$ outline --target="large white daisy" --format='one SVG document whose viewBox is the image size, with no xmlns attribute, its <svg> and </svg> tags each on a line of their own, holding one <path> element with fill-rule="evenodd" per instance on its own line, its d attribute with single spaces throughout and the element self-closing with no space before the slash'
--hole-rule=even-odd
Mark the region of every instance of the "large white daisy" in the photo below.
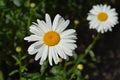
<svg viewBox="0 0 120 80">
<path fill-rule="evenodd" d="M 111 9 L 111 6 L 105 5 L 107 4 L 104 5 L 100 4 L 102 5 L 97 5 L 93 6 L 93 7 L 90 11 L 88 15 L 87 20 L 89 20 L 90 28 L 91 29 L 96 29 L 98 32 L 103 33 L 109 31 L 107 30 L 112 31 L 112 26 L 113 28 L 115 24 L 116 25 L 118 22 L 118 16 L 116 15 L 118 15 L 114 8 Z"/>
<path fill-rule="evenodd" d="M 73 53 L 72 53 L 75 48 L 77 47 L 75 43 L 76 41 L 76 31 L 73 29 L 71 29 L 65 30 L 69 24 L 70 21 L 68 20 L 64 20 L 64 18 L 62 18 L 58 13 L 55 17 L 52 24 L 51 19 L 49 15 L 47 13 L 45 17 L 45 22 L 42 20 L 37 19 L 37 23 L 32 23 L 34 24 L 30 26 L 30 32 L 33 33 L 33 34 L 29 36 L 24 38 L 24 40 L 27 40 L 29 42 L 34 42 L 32 41 L 36 42 L 32 44 L 28 49 L 28 53 L 31 55 L 36 54 L 35 59 L 35 60 L 39 60 L 40 58 L 40 64 L 42 65 L 44 61 L 48 58 L 50 65 L 54 65 L 52 63 L 53 60 L 56 65 L 59 61 L 59 59 L 60 57 L 64 59 L 68 59 L 68 56 L 72 56 Z"/>
</svg>

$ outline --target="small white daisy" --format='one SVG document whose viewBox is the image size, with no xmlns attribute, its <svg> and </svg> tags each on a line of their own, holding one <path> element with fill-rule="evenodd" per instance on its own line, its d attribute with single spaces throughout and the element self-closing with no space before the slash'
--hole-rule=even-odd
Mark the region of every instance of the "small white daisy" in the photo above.
<svg viewBox="0 0 120 80">
<path fill-rule="evenodd" d="M 90 11 L 88 15 L 87 20 L 91 21 L 89 22 L 90 26 L 90 29 L 96 29 L 98 32 L 103 33 L 109 31 L 107 30 L 112 31 L 112 26 L 113 28 L 115 24 L 116 25 L 118 22 L 118 15 L 115 9 L 114 8 L 112 9 L 110 8 L 112 7 L 105 4 L 105 5 L 100 4 L 102 5 L 97 5 L 93 6 L 93 7 Z"/>
<path fill-rule="evenodd" d="M 30 26 L 30 32 L 33 33 L 32 35 L 24 38 L 24 40 L 27 40 L 29 42 L 35 41 L 36 42 L 32 44 L 28 49 L 28 53 L 31 55 L 36 54 L 35 59 L 35 60 L 39 60 L 40 58 L 40 64 L 42 65 L 44 61 L 48 58 L 50 65 L 54 65 L 52 63 L 53 60 L 56 65 L 59 61 L 59 59 L 60 57 L 64 59 L 68 59 L 68 56 L 72 56 L 72 54 L 73 50 L 77 47 L 75 43 L 77 38 L 76 35 L 76 31 L 73 29 L 71 29 L 65 30 L 69 24 L 70 21 L 68 20 L 64 20 L 64 18 L 62 18 L 58 13 L 55 17 L 52 24 L 51 19 L 49 15 L 47 14 L 46 13 L 45 20 L 47 22 L 45 22 L 42 20 L 37 19 L 37 23 L 32 23 L 34 24 Z"/>
</svg>

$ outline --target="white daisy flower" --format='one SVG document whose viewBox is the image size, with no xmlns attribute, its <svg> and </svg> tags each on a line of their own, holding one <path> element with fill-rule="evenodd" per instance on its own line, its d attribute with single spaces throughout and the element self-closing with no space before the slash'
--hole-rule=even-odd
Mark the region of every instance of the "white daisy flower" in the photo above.
<svg viewBox="0 0 120 80">
<path fill-rule="evenodd" d="M 54 65 L 53 64 L 52 62 L 53 60 L 56 65 L 59 61 L 59 58 L 68 59 L 68 56 L 72 56 L 73 54 L 72 55 L 73 50 L 77 47 L 75 43 L 77 38 L 76 35 L 76 31 L 73 29 L 71 29 L 65 30 L 69 24 L 71 22 L 68 20 L 64 20 L 64 18 L 62 18 L 58 13 L 55 17 L 52 24 L 51 19 L 49 15 L 47 14 L 46 13 L 45 20 L 47 22 L 45 22 L 42 20 L 37 19 L 37 23 L 32 23 L 34 24 L 30 26 L 30 32 L 33 33 L 33 34 L 29 36 L 24 38 L 24 40 L 27 40 L 29 42 L 35 41 L 36 42 L 32 44 L 28 49 L 28 53 L 31 55 L 36 54 L 35 59 L 35 60 L 39 60 L 40 58 L 40 65 L 42 65 L 44 61 L 48 58 L 50 65 Z"/>
<path fill-rule="evenodd" d="M 88 15 L 87 20 L 91 21 L 89 22 L 90 26 L 90 29 L 96 29 L 98 32 L 103 33 L 108 31 L 112 31 L 112 26 L 113 28 L 115 24 L 116 25 L 118 22 L 118 15 L 115 9 L 113 7 L 111 10 L 111 6 L 105 5 L 107 4 L 104 5 L 100 4 L 102 5 L 97 5 L 93 6 L 93 7 L 90 11 Z"/>
</svg>

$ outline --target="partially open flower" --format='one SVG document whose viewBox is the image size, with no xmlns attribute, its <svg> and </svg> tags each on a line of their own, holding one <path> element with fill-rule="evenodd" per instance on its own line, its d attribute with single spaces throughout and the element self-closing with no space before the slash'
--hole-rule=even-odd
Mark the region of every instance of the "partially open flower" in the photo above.
<svg viewBox="0 0 120 80">
<path fill-rule="evenodd" d="M 20 53 L 22 50 L 23 49 L 19 46 L 16 47 L 16 52 Z"/>
<path fill-rule="evenodd" d="M 78 70 L 82 71 L 84 68 L 83 64 L 78 64 L 77 67 Z"/>
<path fill-rule="evenodd" d="M 30 2 L 30 7 L 33 8 L 34 8 L 36 4 L 32 2 L 31 4 Z"/>
<path fill-rule="evenodd" d="M 79 24 L 79 20 L 74 20 L 74 24 L 77 25 Z"/>
</svg>

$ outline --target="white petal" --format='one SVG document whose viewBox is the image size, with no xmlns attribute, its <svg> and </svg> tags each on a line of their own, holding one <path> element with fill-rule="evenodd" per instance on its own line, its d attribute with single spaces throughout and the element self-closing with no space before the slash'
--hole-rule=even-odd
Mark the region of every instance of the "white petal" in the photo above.
<svg viewBox="0 0 120 80">
<path fill-rule="evenodd" d="M 57 64 L 59 61 L 59 57 L 55 48 L 53 47 L 54 54 L 56 58 L 55 64 Z"/>
<path fill-rule="evenodd" d="M 73 50 L 78 47 L 77 46 L 76 44 L 64 43 L 63 41 L 63 46 L 64 46 L 72 50 Z"/>
<path fill-rule="evenodd" d="M 64 18 L 60 17 L 59 21 L 58 22 L 58 28 L 61 27 L 59 26 L 65 22 Z"/>
<path fill-rule="evenodd" d="M 103 7 L 103 11 L 106 11 L 107 6 L 106 3 Z"/>
<path fill-rule="evenodd" d="M 75 35 L 66 35 L 68 36 L 64 35 L 61 35 L 61 39 L 77 39 L 77 36 Z"/>
<path fill-rule="evenodd" d="M 69 29 L 67 30 L 66 30 L 59 35 L 61 35 L 65 36 L 70 35 L 74 35 L 72 34 L 77 35 L 75 33 L 77 32 L 73 29 Z"/>
<path fill-rule="evenodd" d="M 93 25 L 92 28 L 98 28 L 99 27 L 101 23 L 100 22 L 96 20 L 94 23 L 94 27 Z"/>
<path fill-rule="evenodd" d="M 59 20 L 61 16 L 58 14 L 57 14 L 54 19 L 53 22 L 53 24 L 52 29 L 55 30 L 56 30 L 56 29 L 58 25 Z"/>
<path fill-rule="evenodd" d="M 59 27 L 57 29 L 58 32 L 60 33 L 64 30 L 66 29 L 70 22 L 69 20 L 66 20 L 63 24 L 59 25 Z"/>
<path fill-rule="evenodd" d="M 36 42 L 30 45 L 28 49 L 28 53 L 31 55 L 35 54 L 36 50 L 40 48 L 42 46 L 42 42 L 38 41 L 39 42 Z"/>
<path fill-rule="evenodd" d="M 43 53 L 42 57 L 41 58 L 40 63 L 45 61 L 47 57 L 48 53 L 48 46 L 45 46 L 42 53 Z"/>
<path fill-rule="evenodd" d="M 55 49 L 56 49 L 59 56 L 64 59 L 67 59 L 67 57 L 64 52 L 58 44 L 56 47 L 55 45 Z"/>
<path fill-rule="evenodd" d="M 50 30 L 52 26 L 52 25 L 50 16 L 48 15 L 50 14 L 46 14 L 46 17 L 45 17 L 47 25 L 49 28 Z"/>
<path fill-rule="evenodd" d="M 68 34 L 67 38 L 72 39 L 77 39 L 77 37 L 78 36 L 74 35 L 69 36 Z"/>
<path fill-rule="evenodd" d="M 89 11 L 91 12 L 87 15 L 97 15 L 98 13 L 99 12 L 93 9 Z"/>
<path fill-rule="evenodd" d="M 53 58 L 53 60 L 55 63 L 56 64 L 59 62 L 59 58 L 55 49 L 53 48 L 55 47 L 51 47 L 52 54 Z"/>
<path fill-rule="evenodd" d="M 36 35 L 40 36 L 44 33 L 43 32 L 41 29 L 34 25 L 33 25 L 31 26 L 30 27 L 30 32 Z"/>
<path fill-rule="evenodd" d="M 35 57 L 35 60 L 37 60 L 42 57 L 43 53 L 44 46 L 41 46 L 39 50 L 38 51 L 38 52 Z"/>
<path fill-rule="evenodd" d="M 46 32 L 50 29 L 46 26 L 48 25 L 42 20 L 41 21 L 38 19 L 37 20 L 39 29 L 40 28 L 45 32 Z"/>
<path fill-rule="evenodd" d="M 94 26 L 95 24 L 99 22 L 100 23 L 95 17 L 92 21 L 91 19 L 90 25 L 90 29 L 91 27 L 93 29 L 98 27 L 99 26 Z"/>
<path fill-rule="evenodd" d="M 35 35 L 31 35 L 29 36 L 24 38 L 24 40 L 27 40 L 29 42 L 33 41 L 37 41 L 41 40 L 41 37 Z"/>
<path fill-rule="evenodd" d="M 35 54 L 40 50 L 38 49 L 31 49 L 31 51 L 28 51 L 28 54 L 32 55 Z"/>
<path fill-rule="evenodd" d="M 48 55 L 49 63 L 52 67 L 53 64 L 52 63 L 52 51 L 50 46 L 49 49 L 49 54 Z"/>
<path fill-rule="evenodd" d="M 97 12 L 101 12 L 102 11 L 101 7 L 95 6 L 93 6 L 93 9 Z"/>
<path fill-rule="evenodd" d="M 93 15 L 89 14 L 87 18 L 87 20 L 93 20 L 95 17 L 95 15 Z"/>
<path fill-rule="evenodd" d="M 98 27 L 97 31 L 103 33 L 104 33 L 103 24 L 102 24 Z"/>
<path fill-rule="evenodd" d="M 75 43 L 76 41 L 77 40 L 67 39 L 62 39 L 63 42 L 68 43 Z"/>
<path fill-rule="evenodd" d="M 60 46 L 64 51 L 64 53 L 70 56 L 74 55 L 72 54 L 72 50 L 68 48 L 66 47 L 68 46 L 61 45 Z"/>
</svg>

